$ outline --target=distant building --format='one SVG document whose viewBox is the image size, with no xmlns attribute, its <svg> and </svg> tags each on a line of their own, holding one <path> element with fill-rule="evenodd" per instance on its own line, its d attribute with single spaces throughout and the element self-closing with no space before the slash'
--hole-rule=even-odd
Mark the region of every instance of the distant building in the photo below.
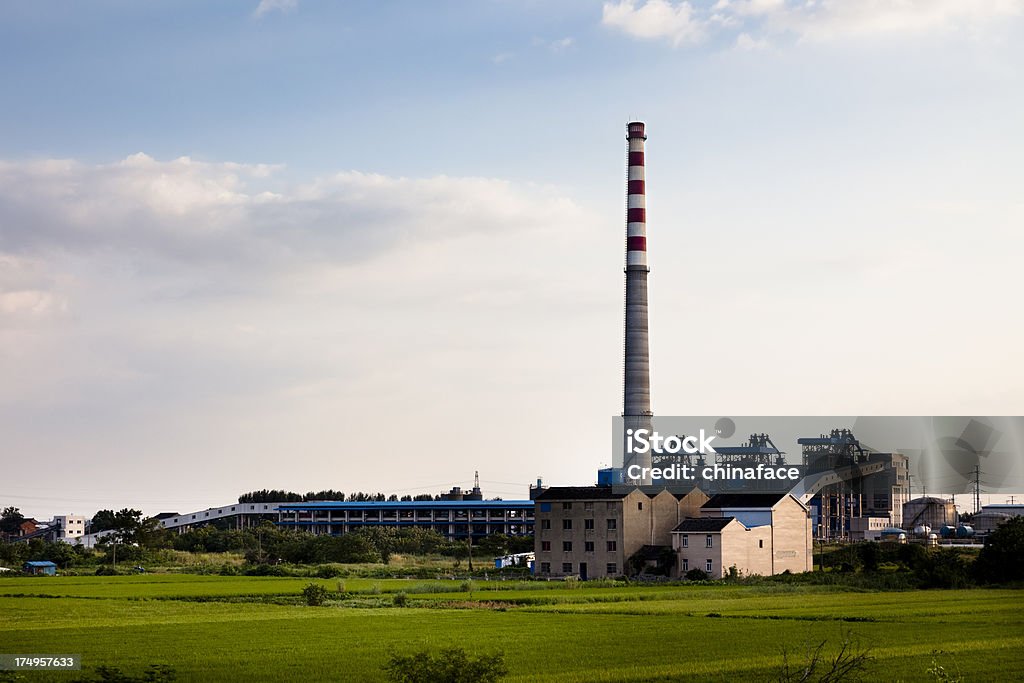
<svg viewBox="0 0 1024 683">
<path fill-rule="evenodd" d="M 1004 504 L 990 504 L 982 507 L 972 518 L 971 523 L 976 533 L 984 535 L 991 533 L 1001 524 L 1014 517 L 1024 516 L 1024 505 Z"/>
<path fill-rule="evenodd" d="M 534 502 L 527 500 L 492 501 L 462 500 L 458 501 L 398 501 L 282 503 L 277 505 L 280 526 L 302 529 L 317 534 L 339 535 L 362 528 L 379 526 L 403 528 L 416 527 L 436 531 L 449 540 L 477 539 L 499 533 L 511 536 L 529 535 L 533 533 L 534 517 Z"/>
<path fill-rule="evenodd" d="M 85 516 L 73 515 L 59 515 L 54 517 L 53 534 L 55 540 L 70 542 L 85 535 L 86 523 L 87 520 Z"/>
<path fill-rule="evenodd" d="M 57 567 L 56 564 L 50 561 L 30 561 L 24 563 L 23 568 L 26 573 L 34 575 L 55 575 Z"/>
<path fill-rule="evenodd" d="M 889 517 L 856 517 L 849 520 L 849 532 L 850 540 L 855 541 L 880 541 L 883 530 L 891 527 L 891 523 Z"/>
<path fill-rule="evenodd" d="M 716 494 L 700 507 L 700 516 L 683 520 L 672 531 L 672 546 L 677 555 L 676 574 L 682 576 L 692 569 L 698 569 L 717 579 L 728 575 L 732 566 L 742 575 L 773 575 L 789 571 L 794 573 L 812 571 L 812 535 L 811 520 L 808 508 L 789 493 L 750 493 L 746 494 Z"/>
<path fill-rule="evenodd" d="M 539 577 L 555 577 L 578 576 L 583 579 L 618 576 L 627 573 L 626 562 L 645 546 L 659 546 L 671 548 L 671 530 L 686 516 L 695 516 L 708 497 L 696 487 L 675 492 L 663 488 L 623 486 L 591 486 L 587 487 L 549 487 L 536 495 L 535 574 Z"/>
</svg>

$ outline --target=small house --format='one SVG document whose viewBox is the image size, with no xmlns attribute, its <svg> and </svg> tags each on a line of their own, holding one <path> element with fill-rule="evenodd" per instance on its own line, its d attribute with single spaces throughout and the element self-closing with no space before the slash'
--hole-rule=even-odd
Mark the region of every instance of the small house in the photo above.
<svg viewBox="0 0 1024 683">
<path fill-rule="evenodd" d="M 48 575 L 52 576 L 56 574 L 57 565 L 50 561 L 29 561 L 24 564 L 23 568 L 26 573 L 34 575 Z"/>
</svg>

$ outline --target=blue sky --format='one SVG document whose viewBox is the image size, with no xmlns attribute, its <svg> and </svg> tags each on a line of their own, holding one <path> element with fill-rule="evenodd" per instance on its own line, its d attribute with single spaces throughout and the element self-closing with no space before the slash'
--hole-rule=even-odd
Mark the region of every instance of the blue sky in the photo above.
<svg viewBox="0 0 1024 683">
<path fill-rule="evenodd" d="M 647 120 L 654 409 L 661 414 L 1020 414 L 1024 405 L 1019 264 L 1023 234 L 1024 3 L 1014 0 L 619 2 L 252 2 L 41 2 L 0 4 L 0 453 L 53 467 L 59 478 L 0 488 L 0 497 L 40 516 L 132 504 L 152 512 L 220 504 L 245 490 L 273 486 L 434 492 L 480 472 L 489 493 L 513 498 L 537 475 L 556 483 L 587 483 L 608 454 L 608 418 L 620 408 L 624 123 L 634 117 Z"/>
</svg>

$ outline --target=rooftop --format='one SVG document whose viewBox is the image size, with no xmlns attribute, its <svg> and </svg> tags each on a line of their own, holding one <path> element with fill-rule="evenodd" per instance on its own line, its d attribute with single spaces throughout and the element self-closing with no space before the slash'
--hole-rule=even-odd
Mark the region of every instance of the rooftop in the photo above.
<svg viewBox="0 0 1024 683">
<path fill-rule="evenodd" d="M 616 500 L 623 499 L 633 491 L 636 487 L 621 487 L 595 486 L 569 486 L 565 487 L 549 487 L 535 497 L 539 501 L 598 500 Z"/>
<path fill-rule="evenodd" d="M 734 517 L 722 517 L 720 518 L 688 518 L 679 523 L 673 530 L 676 532 L 715 532 L 720 531 L 735 519 Z"/>
<path fill-rule="evenodd" d="M 775 492 L 773 493 L 723 493 L 712 496 L 702 507 L 708 509 L 737 508 L 771 508 L 790 494 Z"/>
</svg>

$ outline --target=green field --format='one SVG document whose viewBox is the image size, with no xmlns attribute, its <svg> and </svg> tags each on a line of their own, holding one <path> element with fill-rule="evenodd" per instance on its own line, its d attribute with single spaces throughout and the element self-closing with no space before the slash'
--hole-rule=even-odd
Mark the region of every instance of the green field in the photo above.
<svg viewBox="0 0 1024 683">
<path fill-rule="evenodd" d="M 473 653 L 505 652 L 510 681 L 776 680 L 784 646 L 799 655 L 807 645 L 825 640 L 837 645 L 845 629 L 871 651 L 871 680 L 934 680 L 927 672 L 934 658 L 948 668 L 959 668 L 968 681 L 1013 680 L 1024 670 L 1024 617 L 1020 590 L 869 592 L 822 586 L 772 585 L 750 586 L 735 585 L 571 587 L 561 583 L 474 582 L 471 594 L 462 583 L 392 579 L 345 579 L 341 596 L 338 580 L 317 580 L 337 597 L 326 606 L 312 608 L 300 602 L 299 593 L 311 580 L 302 578 L 145 575 L 140 576 L 16 578 L 0 580 L 0 653 L 81 653 L 87 669 L 106 663 L 136 674 L 153 662 L 173 665 L 182 681 L 288 680 L 385 681 L 381 668 L 390 654 L 458 645 Z M 67 680 L 81 674 L 25 673 L 25 680 Z M 407 592 L 409 607 L 391 607 L 392 593 Z"/>
</svg>

